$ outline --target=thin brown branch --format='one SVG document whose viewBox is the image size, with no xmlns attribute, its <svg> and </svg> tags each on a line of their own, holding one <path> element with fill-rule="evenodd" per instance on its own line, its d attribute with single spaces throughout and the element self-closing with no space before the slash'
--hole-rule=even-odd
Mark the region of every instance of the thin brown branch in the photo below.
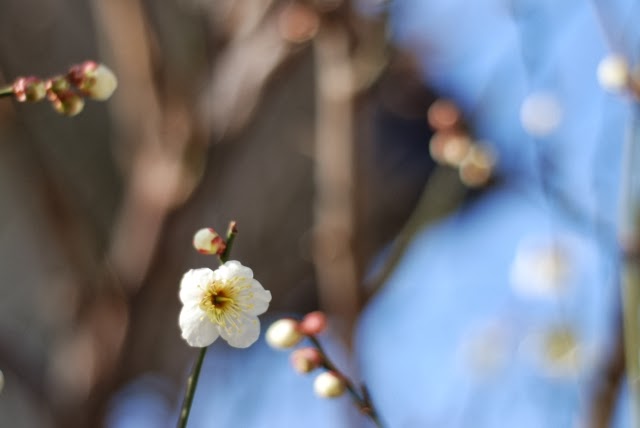
<svg viewBox="0 0 640 428">
<path fill-rule="evenodd" d="M 315 199 L 314 257 L 320 302 L 322 309 L 339 320 L 338 331 L 350 343 L 351 331 L 360 307 L 356 261 L 353 251 L 353 240 L 355 211 L 353 194 L 354 190 L 354 116 L 353 111 L 354 73 L 347 30 L 343 23 L 326 21 L 321 27 L 313 43 L 316 66 L 316 105 L 315 182 L 316 190 Z"/>
</svg>

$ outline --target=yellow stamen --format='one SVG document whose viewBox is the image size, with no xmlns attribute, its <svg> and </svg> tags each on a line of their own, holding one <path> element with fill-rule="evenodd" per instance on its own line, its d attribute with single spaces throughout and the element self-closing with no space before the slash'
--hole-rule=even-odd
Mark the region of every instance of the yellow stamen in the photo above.
<svg viewBox="0 0 640 428">
<path fill-rule="evenodd" d="M 242 324 L 238 322 L 242 314 L 253 307 L 251 300 L 253 293 L 249 292 L 251 285 L 245 278 L 233 278 L 228 281 L 214 281 L 204 286 L 203 294 L 199 306 L 205 313 L 209 320 L 230 333 L 234 330 L 239 332 Z"/>
</svg>

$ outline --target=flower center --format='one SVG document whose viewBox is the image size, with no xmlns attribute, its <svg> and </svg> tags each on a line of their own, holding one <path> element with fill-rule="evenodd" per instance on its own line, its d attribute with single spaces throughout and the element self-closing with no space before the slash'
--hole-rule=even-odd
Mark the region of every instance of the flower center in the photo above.
<svg viewBox="0 0 640 428">
<path fill-rule="evenodd" d="M 240 333 L 242 329 L 242 322 L 243 314 L 253 307 L 253 294 L 250 290 L 250 283 L 243 278 L 236 277 L 225 281 L 213 281 L 205 286 L 199 306 L 206 315 L 209 320 L 223 329 L 229 334 L 233 334 Z"/>
<path fill-rule="evenodd" d="M 217 281 L 210 284 L 206 289 L 202 297 L 200 304 L 201 309 L 206 312 L 210 316 L 219 316 L 220 312 L 224 312 L 228 308 L 233 305 L 234 300 L 233 296 L 230 296 L 228 291 L 225 287 L 225 284 Z"/>
</svg>

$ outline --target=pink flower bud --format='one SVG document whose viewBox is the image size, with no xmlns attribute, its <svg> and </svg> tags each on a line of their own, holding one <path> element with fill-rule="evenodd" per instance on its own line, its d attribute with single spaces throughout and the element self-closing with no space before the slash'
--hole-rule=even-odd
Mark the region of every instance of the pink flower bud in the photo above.
<svg viewBox="0 0 640 428">
<path fill-rule="evenodd" d="M 78 114 L 83 110 L 84 106 L 84 100 L 80 96 L 75 93 L 70 91 L 55 93 L 52 97 L 50 93 L 49 99 L 52 103 L 53 108 L 59 113 L 63 115 L 70 116 L 74 116 Z"/>
<path fill-rule="evenodd" d="M 19 77 L 13 84 L 13 89 L 16 100 L 20 102 L 28 101 L 35 102 L 44 99 L 47 90 L 44 82 L 36 77 L 31 76 L 29 77 Z"/>
<path fill-rule="evenodd" d="M 346 391 L 346 384 L 343 378 L 338 373 L 331 371 L 327 371 L 317 376 L 314 382 L 314 391 L 319 397 L 326 398 L 333 398 L 341 396 Z"/>
<path fill-rule="evenodd" d="M 265 338 L 267 342 L 271 347 L 279 349 L 291 348 L 300 342 L 304 336 L 298 331 L 298 322 L 295 320 L 287 318 L 273 322 L 266 332 Z"/>
<path fill-rule="evenodd" d="M 108 68 L 102 64 L 97 63 L 93 61 L 85 61 L 84 63 L 72 66 L 69 70 L 67 77 L 71 84 L 80 90 L 82 93 L 91 98 L 102 101 L 108 99 L 113 93 L 117 87 L 117 79 L 114 73 Z"/>
<path fill-rule="evenodd" d="M 306 315 L 300 323 L 299 326 L 299 331 L 306 335 L 316 335 L 323 332 L 326 328 L 327 322 L 326 316 L 323 312 L 319 311 L 315 311 Z"/>
<path fill-rule="evenodd" d="M 226 250 L 226 242 L 211 228 L 204 228 L 199 230 L 194 234 L 193 245 L 198 252 L 202 254 L 215 255 L 220 255 Z"/>
<path fill-rule="evenodd" d="M 317 348 L 307 347 L 305 348 L 298 349 L 291 353 L 291 363 L 294 369 L 299 373 L 303 374 L 308 373 L 321 366 L 323 362 L 323 356 Z"/>
</svg>

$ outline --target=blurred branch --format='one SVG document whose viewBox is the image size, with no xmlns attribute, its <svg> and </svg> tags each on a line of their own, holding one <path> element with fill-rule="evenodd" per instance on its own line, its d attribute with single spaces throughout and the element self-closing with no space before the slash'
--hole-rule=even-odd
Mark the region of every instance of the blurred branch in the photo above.
<svg viewBox="0 0 640 428">
<path fill-rule="evenodd" d="M 166 105 L 161 105 L 158 90 L 154 87 L 150 51 L 149 28 L 139 1 L 94 2 L 96 15 L 100 20 L 105 38 L 104 43 L 109 47 L 122 87 L 136 88 L 132 92 L 120 91 L 114 98 L 114 109 L 126 146 L 121 148 L 127 159 L 134 159 L 126 166 L 128 177 L 128 185 L 125 191 L 125 198 L 114 233 L 109 257 L 116 271 L 129 287 L 136 287 L 141 281 L 148 269 L 165 216 L 180 201 L 185 199 L 195 185 L 181 161 L 191 136 L 192 125 L 186 106 L 179 95 L 171 97 Z M 127 49 L 116 49 L 115 46 L 127 46 Z"/>
<path fill-rule="evenodd" d="M 339 320 L 338 332 L 350 342 L 351 329 L 359 310 L 358 281 L 353 245 L 354 217 L 354 161 L 353 124 L 354 70 L 350 55 L 348 34 L 342 21 L 325 21 L 313 42 L 316 67 L 316 110 L 315 177 L 316 188 L 314 242 L 314 258 L 320 303 L 325 311 Z"/>
<path fill-rule="evenodd" d="M 315 162 L 315 201 L 313 257 L 315 266 L 321 308 L 338 319 L 338 332 L 350 344 L 353 324 L 361 308 L 360 284 L 362 277 L 358 251 L 363 246 L 358 244 L 361 240 L 357 233 L 357 196 L 361 190 L 356 179 L 356 131 L 355 110 L 358 96 L 376 82 L 388 61 L 387 43 L 384 16 L 374 20 L 362 18 L 351 12 L 349 2 L 316 1 L 318 14 L 321 18 L 319 29 L 313 40 L 313 48 L 316 71 L 316 130 L 314 158 Z"/>
<path fill-rule="evenodd" d="M 627 152 L 623 158 L 626 163 L 623 169 L 622 208 L 623 218 L 620 235 L 621 244 L 624 255 L 622 278 L 622 291 L 624 322 L 624 344 L 626 359 L 626 368 L 631 404 L 633 426 L 640 426 L 640 352 L 640 329 L 638 325 L 638 320 L 640 316 L 640 170 L 638 166 L 640 162 L 640 107 L 636 104 L 634 109 L 631 127 L 627 143 Z"/>
<path fill-rule="evenodd" d="M 10 97 L 14 95 L 14 90 L 12 85 L 9 86 L 0 88 L 0 98 L 3 97 Z"/>
<path fill-rule="evenodd" d="M 601 373 L 592 399 L 589 408 L 588 426 L 592 428 L 606 428 L 612 426 L 613 419 L 617 401 L 620 393 L 620 386 L 624 377 L 625 367 L 624 348 L 622 330 L 622 326 L 618 325 L 614 346 L 613 350 Z"/>
<path fill-rule="evenodd" d="M 427 227 L 434 224 L 453 212 L 461 205 L 467 193 L 467 188 L 461 183 L 457 170 L 444 166 L 438 166 L 432 174 L 427 183 L 416 208 L 392 246 L 390 254 L 386 259 L 380 273 L 372 280 L 371 285 L 366 291 L 366 300 L 372 298 L 386 283 L 418 233 Z"/>
<path fill-rule="evenodd" d="M 274 75 L 293 55 L 306 47 L 305 43 L 317 30 L 317 17 L 311 9 L 293 2 L 259 2 L 261 7 L 257 6 L 254 1 L 246 0 L 236 3 L 230 13 L 232 21 L 238 23 L 227 36 L 228 40 L 223 49 L 217 56 L 215 65 L 198 100 L 199 112 L 203 123 L 207 123 L 210 131 L 219 139 L 237 134 L 248 124 L 262 96 L 262 91 Z M 296 26 L 296 34 L 291 34 L 290 26 Z"/>
</svg>

